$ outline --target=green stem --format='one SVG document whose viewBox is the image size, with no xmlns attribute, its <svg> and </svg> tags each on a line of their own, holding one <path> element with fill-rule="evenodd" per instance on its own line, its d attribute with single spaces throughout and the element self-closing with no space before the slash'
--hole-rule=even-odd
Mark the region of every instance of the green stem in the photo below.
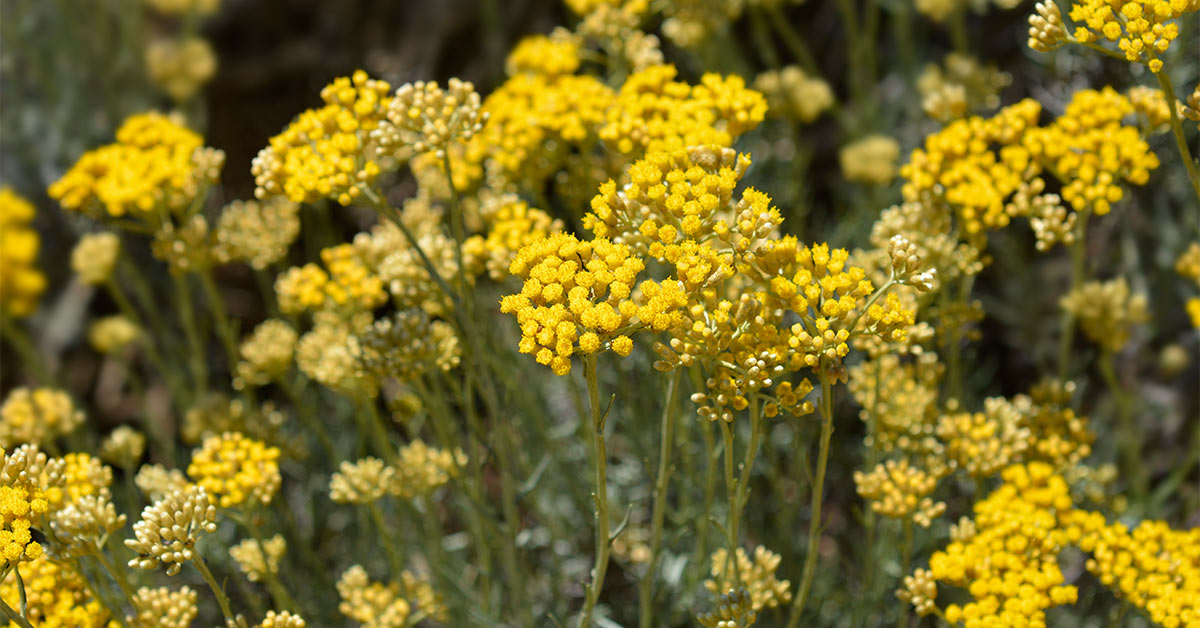
<svg viewBox="0 0 1200 628">
<path fill-rule="evenodd" d="M 728 511 L 725 529 L 726 535 L 726 553 L 727 570 L 733 574 L 734 582 L 740 582 L 739 566 L 736 559 L 737 539 L 735 505 L 737 501 L 737 483 L 734 471 L 734 434 L 729 422 L 719 418 L 724 446 L 723 452 Z"/>
<path fill-rule="evenodd" d="M 4 312 L 0 312 L 0 337 L 9 342 L 17 352 L 22 362 L 32 373 L 33 377 L 39 385 L 49 385 L 53 383 L 53 379 L 50 374 L 37 350 L 22 329 L 14 323 L 11 316 Z"/>
<path fill-rule="evenodd" d="M 833 409 L 832 386 L 827 376 L 821 376 L 822 396 L 820 402 L 821 428 L 816 476 L 813 481 L 811 505 L 811 516 L 807 542 L 807 546 L 801 586 L 793 604 L 787 627 L 794 628 L 798 625 L 809 596 L 817 564 L 821 525 L 821 513 L 823 501 L 823 489 L 829 454 L 830 444 L 833 428 Z"/>
<path fill-rule="evenodd" d="M 1122 435 L 1120 445 L 1126 476 L 1130 478 L 1131 492 L 1135 503 L 1142 504 L 1148 492 L 1148 479 L 1141 457 L 1142 439 L 1134 422 L 1132 398 L 1119 382 L 1113 362 L 1113 353 L 1108 350 L 1103 350 L 1097 364 L 1116 405 Z"/>
<path fill-rule="evenodd" d="M 1192 157 L 1183 133 L 1183 128 L 1178 114 L 1177 99 L 1172 81 L 1163 67 L 1156 75 L 1169 106 L 1171 126 L 1178 150 L 1186 168 L 1189 180 L 1199 201 L 1200 199 L 1200 170 Z"/>
<path fill-rule="evenodd" d="M 124 570 L 117 567 L 115 561 L 110 561 L 105 557 L 102 549 L 98 548 L 93 552 L 93 555 L 101 565 L 105 569 L 118 585 L 129 604 L 132 606 L 136 595 L 134 590 L 129 582 Z"/>
<path fill-rule="evenodd" d="M 197 556 L 192 562 L 203 578 L 216 598 L 219 606 L 227 622 L 236 622 L 236 619 L 231 609 L 229 600 L 206 565 L 203 557 Z"/>
<path fill-rule="evenodd" d="M 188 344 L 189 362 L 198 396 L 202 396 L 208 389 L 208 372 L 205 348 L 201 340 L 196 321 L 191 292 L 184 277 L 180 275 L 171 275 L 175 286 L 178 309 L 180 318 Z"/>
<path fill-rule="evenodd" d="M 230 373 L 236 373 L 237 364 L 239 356 L 236 333 L 228 317 L 226 306 L 213 277 L 211 267 L 206 267 L 198 272 L 201 284 L 212 310 L 216 329 L 226 352 L 229 365 Z"/>
<path fill-rule="evenodd" d="M 20 614 L 9 606 L 3 599 L 0 599 L 0 611 L 12 622 L 23 628 L 34 628 L 31 623 Z"/>
<path fill-rule="evenodd" d="M 600 406 L 598 387 L 597 358 L 595 353 L 584 355 L 584 367 L 587 384 L 590 415 L 593 431 L 593 452 L 595 499 L 595 563 L 592 574 L 592 581 L 587 587 L 585 603 L 578 625 L 581 628 L 590 628 L 592 615 L 602 590 L 609 560 L 611 546 L 607 488 L 607 452 L 604 432 L 606 415 Z"/>
<path fill-rule="evenodd" d="M 387 553 L 390 560 L 393 571 L 393 577 L 398 578 L 404 567 L 405 563 L 405 559 L 385 522 L 382 512 L 376 502 L 369 502 L 366 506 L 372 520 L 383 542 L 384 548 Z"/>
<path fill-rule="evenodd" d="M 665 402 L 661 420 L 660 456 L 654 493 L 650 555 L 646 572 L 639 583 L 639 628 L 648 628 L 652 625 L 654 584 L 661 547 L 669 481 L 672 469 L 670 458 L 673 450 L 674 431 L 677 415 L 676 409 L 677 391 L 680 378 L 680 369 L 676 368 L 669 376 Z"/>
<path fill-rule="evenodd" d="M 288 610 L 297 611 L 301 610 L 295 599 L 290 594 L 279 579 L 277 573 L 271 569 L 265 544 L 261 530 L 254 523 L 251 516 L 244 521 L 244 525 L 250 532 L 257 546 L 264 563 L 264 575 L 269 593 L 275 606 L 275 610 Z"/>
<path fill-rule="evenodd" d="M 1084 282 L 1086 269 L 1085 263 L 1086 248 L 1085 241 L 1088 212 L 1081 212 L 1077 217 L 1074 240 L 1070 246 L 1071 268 L 1071 281 L 1068 293 L 1076 290 Z M 1062 317 L 1058 362 L 1058 379 L 1065 382 L 1069 374 L 1070 358 L 1073 346 L 1075 318 L 1071 312 L 1064 309 Z"/>
</svg>

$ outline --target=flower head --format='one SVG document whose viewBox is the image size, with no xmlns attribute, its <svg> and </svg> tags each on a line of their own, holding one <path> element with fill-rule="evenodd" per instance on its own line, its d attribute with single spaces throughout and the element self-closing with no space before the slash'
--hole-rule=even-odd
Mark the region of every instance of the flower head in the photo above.
<svg viewBox="0 0 1200 628">
<path fill-rule="evenodd" d="M 0 187 L 0 305 L 5 313 L 19 317 L 29 315 L 36 308 L 39 298 L 45 287 L 45 277 L 36 265 L 40 242 L 37 232 L 29 227 L 36 213 L 33 205 L 15 193 L 10 187 Z"/>
<path fill-rule="evenodd" d="M 245 504 L 269 504 L 274 495 L 280 489 L 281 478 L 278 467 L 279 449 L 236 433 L 228 432 L 208 437 L 200 448 L 194 452 L 186 473 L 198 484 L 205 489 L 213 502 L 223 508 L 230 508 Z"/>
<path fill-rule="evenodd" d="M 183 563 L 192 560 L 195 556 L 194 546 L 202 534 L 216 532 L 216 505 L 202 486 L 191 485 L 168 495 L 142 510 L 141 518 L 133 527 L 135 539 L 125 539 L 125 544 L 139 556 L 129 561 L 129 567 L 149 570 L 165 563 L 167 576 L 178 574 Z"/>
</svg>

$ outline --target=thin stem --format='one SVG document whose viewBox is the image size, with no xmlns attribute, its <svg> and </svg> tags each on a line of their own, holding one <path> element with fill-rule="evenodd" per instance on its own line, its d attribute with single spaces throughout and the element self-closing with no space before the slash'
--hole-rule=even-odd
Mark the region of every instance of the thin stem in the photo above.
<svg viewBox="0 0 1200 628">
<path fill-rule="evenodd" d="M 213 277 L 211 268 L 205 267 L 198 273 L 202 287 L 209 302 L 215 321 L 215 326 L 226 351 L 231 373 L 235 373 L 239 355 L 236 334 L 228 317 L 226 306 Z"/>
<path fill-rule="evenodd" d="M 301 610 L 296 602 L 279 579 L 277 573 L 271 569 L 263 536 L 257 525 L 256 526 L 250 517 L 243 521 L 244 526 L 249 530 L 257 546 L 264 563 L 264 575 L 269 593 L 277 610 L 291 610 L 296 611 Z"/>
<path fill-rule="evenodd" d="M 3 599 L 0 599 L 0 611 L 12 622 L 23 628 L 34 628 L 31 623 L 20 614 L 9 606 Z"/>
<path fill-rule="evenodd" d="M 403 569 L 406 560 L 399 549 L 397 544 L 385 522 L 382 512 L 376 502 L 371 502 L 366 505 L 370 516 L 379 533 L 386 551 L 390 560 L 393 571 L 393 576 L 398 578 Z"/>
<path fill-rule="evenodd" d="M 41 357 L 31 341 L 21 328 L 14 323 L 10 315 L 0 312 L 0 337 L 9 342 L 17 352 L 25 366 L 30 370 L 35 380 L 42 385 L 48 385 L 54 382 Z"/>
<path fill-rule="evenodd" d="M 793 604 L 787 627 L 794 628 L 798 625 L 809 596 L 817 564 L 821 525 L 821 514 L 823 499 L 823 489 L 833 428 L 832 416 L 833 412 L 832 386 L 828 376 L 822 375 L 821 380 L 822 396 L 820 402 L 820 410 L 822 417 L 817 468 L 812 488 L 811 515 L 806 554 L 801 586 Z"/>
<path fill-rule="evenodd" d="M 1200 171 L 1192 157 L 1183 133 L 1183 128 L 1178 114 L 1177 99 L 1172 82 L 1164 67 L 1156 75 L 1169 106 L 1171 126 L 1178 150 L 1183 161 L 1191 184 L 1198 200 L 1200 200 Z"/>
<path fill-rule="evenodd" d="M 1070 246 L 1071 266 L 1071 281 L 1068 293 L 1076 290 L 1084 281 L 1086 268 L 1085 263 L 1086 247 L 1085 243 L 1086 231 L 1086 224 L 1089 213 L 1083 212 L 1077 218 L 1075 229 L 1074 240 Z M 1069 365 L 1073 344 L 1075 318 L 1072 312 L 1064 308 L 1058 358 L 1058 379 L 1065 382 L 1069 373 Z"/>
<path fill-rule="evenodd" d="M 736 557 L 737 542 L 735 516 L 737 497 L 737 484 L 734 472 L 734 435 L 729 422 L 718 418 L 721 428 L 724 445 L 724 466 L 727 500 L 729 510 L 725 529 L 726 535 L 726 559 L 728 563 L 727 567 L 733 574 L 735 582 L 740 582 L 739 566 Z"/>
<path fill-rule="evenodd" d="M 116 565 L 115 561 L 109 561 L 104 555 L 102 549 L 96 548 L 93 555 L 102 566 L 116 582 L 129 604 L 132 606 L 136 595 L 123 569 L 119 569 Z"/>
<path fill-rule="evenodd" d="M 1120 384 L 1113 362 L 1113 353 L 1108 350 L 1103 350 L 1097 364 L 1116 405 L 1122 435 L 1120 446 L 1126 475 L 1130 478 L 1131 492 L 1135 502 L 1141 504 L 1148 492 L 1148 481 L 1141 455 L 1142 439 L 1134 422 L 1133 411 L 1133 401 L 1128 393 Z"/>
<path fill-rule="evenodd" d="M 669 377 L 664 407 L 661 419 L 660 456 L 654 493 L 650 555 L 646 572 L 639 583 L 639 628 L 650 628 L 652 622 L 654 585 L 661 546 L 669 482 L 672 469 L 671 456 L 673 449 L 674 431 L 677 418 L 676 408 L 677 392 L 680 376 L 680 369 L 676 368 Z"/>
<path fill-rule="evenodd" d="M 196 322 L 191 292 L 184 277 L 179 275 L 172 275 L 175 286 L 181 323 L 184 329 L 189 349 L 189 365 L 192 371 L 195 386 L 200 396 L 208 390 L 208 372 L 204 346 L 201 339 Z"/>
<path fill-rule="evenodd" d="M 595 529 L 596 556 L 591 582 L 587 588 L 585 604 L 578 626 L 582 628 L 590 628 L 592 615 L 602 590 L 609 560 L 611 546 L 607 488 L 607 453 L 604 433 L 605 417 L 599 401 L 597 366 L 597 357 L 594 352 L 584 357 L 585 378 L 587 382 L 589 406 L 593 430 L 593 460 L 595 475 Z"/>
<path fill-rule="evenodd" d="M 235 622 L 236 620 L 230 606 L 229 600 L 206 565 L 205 560 L 201 557 L 197 556 L 192 562 L 215 596 L 223 614 L 228 622 Z"/>
</svg>

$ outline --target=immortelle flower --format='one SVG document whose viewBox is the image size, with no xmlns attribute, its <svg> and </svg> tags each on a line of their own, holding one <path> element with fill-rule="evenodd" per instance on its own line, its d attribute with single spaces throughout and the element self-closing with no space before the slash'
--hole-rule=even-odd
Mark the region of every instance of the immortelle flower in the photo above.
<svg viewBox="0 0 1200 628">
<path fill-rule="evenodd" d="M 87 336 L 89 343 L 97 352 L 108 355 L 118 354 L 140 337 L 142 330 L 126 317 L 118 315 L 97 319 L 88 328 Z"/>
<path fill-rule="evenodd" d="M 278 613 L 273 611 L 268 611 L 262 622 L 255 627 L 258 628 L 306 628 L 306 621 L 301 617 L 288 611 L 282 611 Z"/>
<path fill-rule="evenodd" d="M 176 119 L 156 112 L 149 112 L 128 117 L 116 133 L 116 142 L 85 153 L 70 170 L 48 188 L 49 195 L 69 210 L 93 214 L 106 212 L 115 218 L 130 214 L 136 217 L 155 211 L 181 212 L 188 207 L 203 188 L 215 182 L 224 159 L 224 153 L 203 146 L 203 139 Z"/>
<path fill-rule="evenodd" d="M 768 105 L 767 116 L 790 119 L 809 124 L 834 104 L 834 96 L 828 83 L 819 77 L 810 77 L 800 66 L 791 65 L 778 70 L 772 70 L 758 75 L 754 82 L 754 88 L 766 97 Z"/>
<path fill-rule="evenodd" d="M 885 185 L 895 179 L 900 149 L 899 142 L 893 138 L 881 135 L 871 135 L 843 147 L 839 154 L 839 160 L 843 174 L 847 180 L 877 185 Z"/>
<path fill-rule="evenodd" d="M 339 471 L 332 475 L 329 488 L 331 501 L 341 503 L 368 504 L 381 498 L 388 493 L 389 488 L 395 485 L 396 470 L 378 458 L 368 457 L 354 462 L 344 461 L 340 464 Z"/>
<path fill-rule="evenodd" d="M 1012 463 L 1018 462 L 1029 444 L 1030 431 L 1023 423 L 1023 417 L 1019 409 L 1006 399 L 999 397 L 985 399 L 984 412 L 945 414 L 939 420 L 936 431 L 938 437 L 945 444 L 947 456 L 974 478 L 988 478 Z"/>
<path fill-rule="evenodd" d="M 140 467 L 135 477 L 135 484 L 150 502 L 156 502 L 170 494 L 187 488 L 190 484 L 183 472 L 177 469 L 168 469 L 159 464 L 147 464 Z"/>
<path fill-rule="evenodd" d="M 1177 20 L 1185 14 L 1200 9 L 1200 2 L 1193 0 L 1074 0 L 1069 16 L 1077 25 L 1073 38 L 1082 43 L 1098 42 L 1103 39 L 1117 43 L 1118 48 L 1130 62 L 1145 63 L 1151 72 L 1157 73 L 1162 70 L 1163 63 L 1160 57 L 1165 54 L 1172 41 L 1178 37 L 1180 28 Z"/>
<path fill-rule="evenodd" d="M 281 478 L 278 467 L 279 449 L 246 437 L 239 433 L 228 432 L 206 438 L 201 447 L 194 452 L 186 473 L 200 486 L 204 488 L 213 501 L 222 508 L 229 508 L 247 504 L 253 505 L 268 504 L 280 488 Z"/>
<path fill-rule="evenodd" d="M 0 586 L 0 597 L 8 603 L 10 607 L 17 608 L 19 599 L 24 602 L 23 615 L 30 624 L 39 627 L 105 628 L 109 626 L 112 617 L 102 601 L 93 596 L 91 585 L 78 572 L 67 565 L 43 556 L 21 565 L 19 582 L 16 573 L 9 573 Z"/>
<path fill-rule="evenodd" d="M 122 425 L 113 430 L 108 436 L 103 439 L 99 448 L 99 455 L 101 459 L 122 469 L 129 470 L 133 469 L 141 458 L 145 450 L 146 442 L 145 435 L 133 428 L 126 425 Z"/>
<path fill-rule="evenodd" d="M 510 272 L 524 280 L 521 292 L 503 297 L 500 311 L 516 315 L 522 334 L 519 351 L 535 355 L 537 362 L 551 367 L 557 375 L 570 373 L 570 357 L 577 352 L 587 355 L 608 347 L 619 355 L 628 356 L 634 346 L 629 334 L 644 325 L 663 331 L 678 321 L 671 311 L 683 304 L 682 288 L 675 282 L 643 282 L 639 289 L 645 294 L 651 294 L 651 300 L 640 306 L 631 298 L 636 279 L 645 264 L 626 247 L 603 238 L 582 242 L 573 235 L 559 233 L 521 248 L 510 267 Z"/>
<path fill-rule="evenodd" d="M 268 319 L 257 326 L 250 336 L 243 341 L 238 349 L 242 360 L 238 361 L 236 387 L 240 385 L 263 386 L 283 376 L 290 369 L 298 336 L 295 330 L 286 322 L 276 319 Z"/>
<path fill-rule="evenodd" d="M 35 559 L 43 554 L 42 545 L 33 539 L 31 529 L 51 510 L 52 504 L 62 500 L 62 474 L 63 462 L 59 459 L 50 459 L 34 445 L 23 445 L 12 450 L 0 449 L 3 465 L 0 469 L 0 571 L 6 571 L 19 563 Z"/>
<path fill-rule="evenodd" d="M 1123 277 L 1105 282 L 1093 281 L 1085 283 L 1061 298 L 1060 306 L 1076 318 L 1087 337 L 1107 351 L 1118 351 L 1128 343 L 1134 326 L 1147 321 L 1149 316 L 1148 305 L 1145 295 L 1131 293 L 1127 283 Z"/>
<path fill-rule="evenodd" d="M 126 546 L 139 555 L 128 562 L 130 567 L 149 570 L 165 563 L 167 576 L 173 576 L 179 572 L 183 564 L 196 556 L 194 546 L 202 534 L 216 532 L 216 505 L 203 487 L 193 485 L 169 494 L 159 501 L 143 509 L 141 519 L 133 527 L 135 538 L 125 540 Z"/>
<path fill-rule="evenodd" d="M 152 41 L 146 47 L 144 59 L 150 78 L 166 92 L 173 100 L 180 102 L 188 100 L 212 78 L 217 68 L 217 58 L 210 44 L 204 38 L 192 36 L 176 39 L 165 38 Z"/>
<path fill-rule="evenodd" d="M 365 71 L 356 70 L 351 77 L 339 77 L 321 90 L 322 107 L 303 112 L 283 131 L 272 138 L 253 160 L 251 169 L 256 185 L 255 196 L 261 200 L 283 195 L 295 203 L 310 202 L 331 197 L 346 206 L 362 194 L 359 185 L 371 185 L 389 163 L 380 163 L 377 142 L 371 135 L 386 117 L 391 87 L 387 82 L 370 78 Z"/>
<path fill-rule="evenodd" d="M 341 601 L 338 608 L 342 614 L 370 628 L 405 628 L 411 617 L 422 614 L 436 621 L 445 621 L 447 612 L 440 595 L 434 592 L 428 583 L 405 571 L 400 574 L 400 582 L 382 583 L 372 581 L 363 567 L 355 565 L 342 574 L 336 585 Z"/>
<path fill-rule="evenodd" d="M 271 538 L 264 541 L 260 544 L 256 539 L 246 539 L 229 549 L 230 556 L 250 581 L 255 582 L 260 582 L 270 574 L 277 574 L 280 562 L 286 552 L 287 545 L 286 541 L 282 535 L 276 534 Z"/>
<path fill-rule="evenodd" d="M 701 614 L 697 616 L 698 622 L 706 628 L 749 628 L 757 622 L 757 614 L 753 607 L 753 603 L 749 593 L 745 588 L 724 592 L 717 600 L 717 607 L 714 611 Z"/>
<path fill-rule="evenodd" d="M 285 198 L 277 197 L 263 201 L 251 200 L 235 200 L 222 210 L 216 226 L 212 253 L 215 260 L 222 264 L 237 261 L 245 262 L 257 270 L 263 270 L 284 258 L 300 231 L 299 205 Z"/>
<path fill-rule="evenodd" d="M 387 106 L 386 121 L 373 135 L 384 146 L 409 146 L 417 153 L 433 152 L 440 160 L 446 158 L 446 150 L 452 141 L 465 142 L 481 130 L 486 117 L 481 114 L 481 100 L 472 83 L 452 78 L 444 90 L 436 81 L 430 82 L 420 81 L 400 86 Z"/>
<path fill-rule="evenodd" d="M 84 413 L 78 409 L 65 391 L 49 388 L 28 389 L 23 387 L 12 390 L 0 408 L 0 447 L 8 448 L 23 443 L 43 445 L 72 432 L 84 421 Z"/>
<path fill-rule="evenodd" d="M 6 313 L 18 317 L 26 316 L 32 313 L 45 286 L 45 277 L 36 265 L 40 242 L 37 232 L 29 227 L 36 213 L 33 205 L 15 193 L 10 187 L 0 187 L 0 305 Z"/>
<path fill-rule="evenodd" d="M 468 463 L 467 455 L 460 449 L 450 450 L 430 447 L 420 440 L 415 440 L 401 449 L 393 466 L 394 471 L 387 486 L 388 492 L 402 499 L 409 499 L 427 494 L 444 485 L 458 475 L 460 469 Z"/>
<path fill-rule="evenodd" d="M 932 520 L 944 512 L 946 507 L 943 502 L 934 502 L 929 496 L 936 487 L 937 477 L 910 465 L 907 460 L 889 460 L 875 466 L 869 473 L 855 472 L 854 479 L 858 494 L 869 501 L 873 511 L 883 516 L 904 520 L 909 519 L 923 527 L 929 527 Z"/>
<path fill-rule="evenodd" d="M 184 586 L 176 590 L 165 587 L 154 588 L 142 587 L 138 589 L 132 602 L 137 616 L 128 617 L 126 622 L 136 625 L 146 625 L 161 628 L 189 628 L 198 613 L 197 594 L 193 589 Z"/>
<path fill-rule="evenodd" d="M 737 567 L 735 571 L 725 548 L 716 549 L 711 558 L 711 571 L 712 579 L 705 581 L 705 587 L 711 592 L 715 593 L 743 588 L 748 592 L 753 610 L 758 611 L 787 604 L 792 598 L 789 581 L 777 579 L 775 573 L 782 560 L 779 555 L 761 546 L 754 549 L 753 560 L 740 546 L 736 552 Z M 740 580 L 735 578 L 735 574 L 739 574 Z"/>
</svg>

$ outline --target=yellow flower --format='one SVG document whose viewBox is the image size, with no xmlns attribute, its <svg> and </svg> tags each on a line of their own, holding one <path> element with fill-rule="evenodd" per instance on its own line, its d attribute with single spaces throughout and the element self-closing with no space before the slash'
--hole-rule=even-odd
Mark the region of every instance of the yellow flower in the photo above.
<svg viewBox="0 0 1200 628">
<path fill-rule="evenodd" d="M 899 519 L 909 519 L 923 527 L 929 527 L 932 519 L 941 515 L 947 506 L 942 502 L 935 503 L 929 496 L 937 486 L 937 477 L 909 464 L 907 460 L 889 460 L 875 466 L 869 473 L 855 472 L 854 479 L 858 494 L 869 501 L 873 511 L 883 516 Z"/>
<path fill-rule="evenodd" d="M 1128 61 L 1146 63 L 1152 73 L 1160 72 L 1163 64 L 1160 58 L 1179 34 L 1179 24 L 1175 21 L 1186 13 L 1193 12 L 1200 8 L 1200 3 L 1195 0 L 1075 0 L 1070 11 L 1070 18 L 1078 24 L 1074 33 L 1075 39 L 1083 43 L 1097 42 L 1103 39 L 1116 42 Z"/>
<path fill-rule="evenodd" d="M 31 528 L 39 523 L 63 497 L 62 482 L 62 460 L 50 459 L 33 445 L 24 445 L 11 451 L 0 449 L 3 465 L 0 469 L 0 571 L 5 571 L 18 563 L 35 559 L 42 555 L 43 547 L 32 538 Z M 12 599 L 5 593 L 5 599 Z"/>
<path fill-rule="evenodd" d="M 384 169 L 391 154 L 383 154 L 373 133 L 387 116 L 390 86 L 387 82 L 369 78 L 366 72 L 358 70 L 350 77 L 339 77 L 320 91 L 324 106 L 301 113 L 284 131 L 270 139 L 268 146 L 260 151 L 253 161 L 251 170 L 256 182 L 255 196 L 261 200 L 283 195 L 295 203 L 312 202 L 324 198 L 333 198 L 343 205 L 348 205 L 361 195 L 360 185 L 371 186 Z"/>
<path fill-rule="evenodd" d="M 737 569 L 735 570 L 725 548 L 716 549 L 711 558 L 711 571 L 712 579 L 705 581 L 705 586 L 710 592 L 717 593 L 745 588 L 750 597 L 752 609 L 756 611 L 786 605 L 792 598 L 789 580 L 777 580 L 775 573 L 782 560 L 779 555 L 760 546 L 755 548 L 752 560 L 745 550 L 739 547 L 736 551 Z M 739 575 L 741 579 L 735 579 L 735 574 Z"/>
<path fill-rule="evenodd" d="M 177 590 L 172 590 L 166 587 L 155 588 L 143 587 L 138 589 L 132 602 L 137 616 L 129 618 L 129 623 L 140 622 L 136 625 L 146 625 L 158 628 L 189 628 L 198 613 L 197 600 L 197 593 L 189 587 L 184 586 Z"/>
<path fill-rule="evenodd" d="M 0 304 L 6 313 L 19 317 L 28 316 L 37 306 L 38 300 L 45 287 L 45 277 L 36 266 L 40 242 L 37 232 L 29 227 L 35 215 L 34 207 L 8 187 L 0 187 Z"/>
<path fill-rule="evenodd" d="M 1019 461 L 1029 444 L 1031 436 L 1030 430 L 1023 425 L 1023 417 L 1019 409 L 1006 399 L 999 397 L 985 399 L 985 412 L 945 414 L 939 419 L 936 430 L 937 436 L 945 444 L 947 457 L 974 478 L 988 478 L 1010 464 Z"/>
<path fill-rule="evenodd" d="M 128 562 L 130 567 L 147 570 L 153 569 L 162 564 L 166 564 L 166 574 L 171 577 L 179 572 L 183 563 L 195 558 L 195 545 L 202 534 L 216 532 L 216 504 L 201 486 L 190 485 L 167 495 L 160 500 L 142 510 L 141 518 L 133 527 L 135 538 L 125 540 L 125 545 L 138 556 Z"/>
<path fill-rule="evenodd" d="M 10 392 L 0 409 L 0 447 L 11 447 L 23 443 L 42 445 L 49 443 L 61 436 L 73 432 L 84 420 L 84 413 L 75 407 L 74 403 L 65 391 L 48 388 L 29 389 L 17 388 Z"/>
<path fill-rule="evenodd" d="M 278 573 L 280 562 L 286 551 L 287 545 L 286 541 L 282 535 L 277 534 L 261 542 L 255 539 L 246 539 L 229 549 L 230 556 L 237 564 L 239 568 L 251 582 L 262 582 L 267 574 L 274 574 Z"/>
<path fill-rule="evenodd" d="M 871 135 L 843 147 L 839 154 L 839 160 L 844 177 L 848 180 L 870 184 L 883 185 L 890 183 L 897 173 L 896 163 L 900 152 L 899 143 L 893 138 L 881 135 Z"/>
<path fill-rule="evenodd" d="M 180 212 L 187 208 L 203 189 L 217 180 L 225 156 L 220 151 L 204 148 L 201 136 L 185 127 L 174 118 L 155 112 L 128 117 L 117 131 L 116 142 L 85 153 L 68 172 L 50 186 L 47 192 L 66 209 L 91 213 L 102 210 L 115 217 L 131 214 L 136 216 L 156 211 Z"/>
<path fill-rule="evenodd" d="M 278 467 L 279 449 L 236 433 L 227 432 L 218 436 L 212 436 L 206 439 L 201 447 L 194 452 L 186 473 L 199 485 L 206 490 L 214 502 L 223 509 L 248 504 L 268 504 L 280 487 L 281 479 Z"/>
<path fill-rule="evenodd" d="M 453 451 L 428 447 L 422 440 L 416 440 L 401 449 L 390 474 L 390 483 L 385 486 L 388 492 L 402 499 L 410 499 L 417 496 L 425 495 L 444 485 L 452 478 L 457 476 L 459 469 L 467 464 L 467 458 L 465 453 L 457 449 Z"/>
<path fill-rule="evenodd" d="M 768 102 L 767 116 L 798 120 L 805 123 L 811 122 L 834 104 L 834 96 L 828 83 L 819 77 L 810 77 L 799 66 L 791 65 L 783 68 L 762 73 L 755 78 L 754 89 L 762 93 Z"/>
<path fill-rule="evenodd" d="M 446 610 L 440 596 L 436 594 L 428 584 L 407 571 L 400 573 L 400 581 L 387 584 L 371 581 L 363 566 L 355 565 L 342 574 L 336 585 L 341 601 L 339 609 L 342 614 L 359 623 L 365 628 L 403 628 L 409 625 L 408 621 L 411 616 L 421 614 L 438 621 L 445 621 Z"/>
<path fill-rule="evenodd" d="M 531 36 L 520 40 L 506 58 L 506 70 L 509 75 L 528 73 L 551 77 L 574 74 L 580 64 L 580 44 L 569 32 L 562 29 L 557 29 L 549 36 Z"/>
<path fill-rule="evenodd" d="M 563 230 L 563 223 L 541 210 L 531 207 L 511 193 L 484 200 L 481 210 L 487 233 L 469 238 L 463 244 L 464 265 L 476 273 L 486 270 L 491 278 L 498 281 L 508 276 L 508 268 L 519 249 L 535 241 Z"/>
<path fill-rule="evenodd" d="M 209 43 L 203 38 L 193 36 L 179 39 L 162 39 L 150 42 L 147 46 L 145 54 L 145 63 L 151 79 L 163 89 L 176 102 L 187 101 L 214 76 L 217 68 L 217 58 Z"/>
<path fill-rule="evenodd" d="M 232 202 L 223 209 L 217 223 L 212 253 L 215 260 L 220 263 L 239 261 L 249 263 L 255 270 L 262 270 L 283 259 L 300 230 L 299 206 L 285 198 L 276 197 L 262 202 L 254 200 Z"/>
<path fill-rule="evenodd" d="M 308 310 L 316 311 L 327 310 L 354 312 L 373 310 L 383 304 L 387 298 L 382 279 L 367 266 L 352 244 L 345 243 L 321 250 L 321 257 L 327 271 L 314 263 L 291 268 L 276 279 L 275 287 L 281 310 L 287 314 L 295 314 Z"/>
<path fill-rule="evenodd" d="M 1129 342 L 1133 327 L 1148 320 L 1149 316 L 1147 298 L 1141 294 L 1131 294 L 1127 283 L 1123 277 L 1106 282 L 1094 281 L 1085 283 L 1062 298 L 1060 302 L 1061 307 L 1077 319 L 1085 335 L 1106 350 L 1116 352 Z"/>
<path fill-rule="evenodd" d="M 43 556 L 22 565 L 20 574 L 22 583 L 18 583 L 16 574 L 10 573 L 0 585 L 0 596 L 12 609 L 21 608 L 20 600 L 27 602 L 25 617 L 32 625 L 41 627 L 106 628 L 110 626 L 111 614 L 100 600 L 93 597 L 90 586 L 80 574 L 70 567 Z"/>
</svg>

